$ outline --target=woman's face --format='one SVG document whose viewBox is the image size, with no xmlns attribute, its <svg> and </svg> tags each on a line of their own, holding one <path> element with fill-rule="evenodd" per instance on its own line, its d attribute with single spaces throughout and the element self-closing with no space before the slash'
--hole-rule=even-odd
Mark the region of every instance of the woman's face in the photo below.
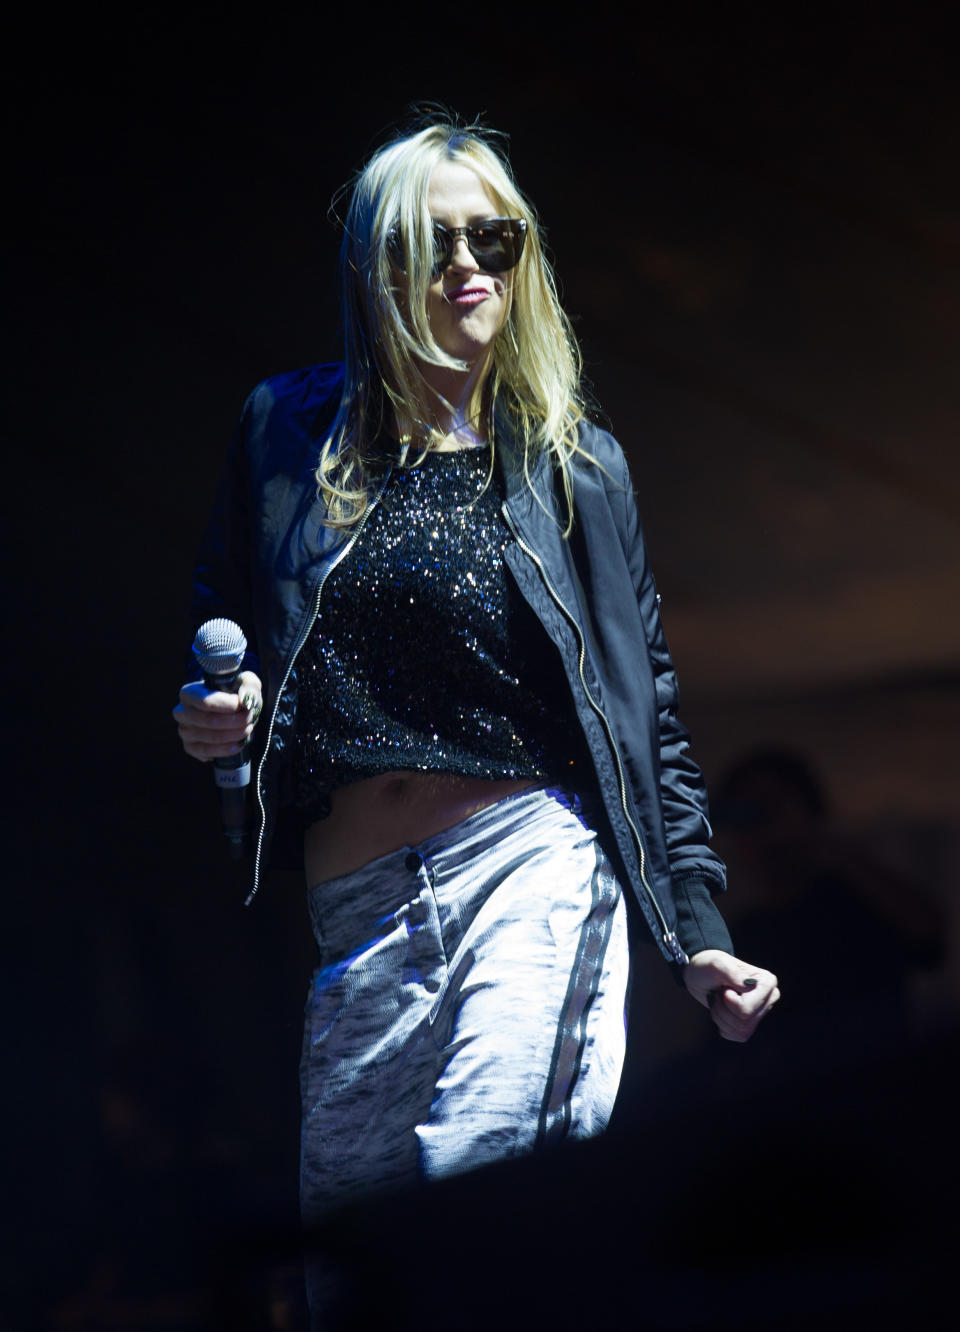
<svg viewBox="0 0 960 1332">
<path fill-rule="evenodd" d="M 507 318 L 510 309 L 512 273 L 498 274 L 484 272 L 468 249 L 465 238 L 461 236 L 456 239 L 453 256 L 449 264 L 430 285 L 427 300 L 427 313 L 433 334 L 441 349 L 450 355 L 474 365 L 488 353 Z M 444 161 L 436 167 L 431 178 L 427 199 L 430 218 L 449 228 L 468 226 L 499 215 L 500 211 L 488 188 L 470 167 L 456 161 Z"/>
</svg>

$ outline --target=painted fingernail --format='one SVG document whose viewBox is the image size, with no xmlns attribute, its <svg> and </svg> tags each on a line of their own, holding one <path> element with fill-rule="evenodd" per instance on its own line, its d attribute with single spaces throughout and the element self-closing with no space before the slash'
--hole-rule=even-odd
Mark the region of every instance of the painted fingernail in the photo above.
<svg viewBox="0 0 960 1332">
<path fill-rule="evenodd" d="M 741 982 L 744 989 L 752 989 L 756 987 L 758 983 L 757 977 L 748 977 Z"/>
</svg>

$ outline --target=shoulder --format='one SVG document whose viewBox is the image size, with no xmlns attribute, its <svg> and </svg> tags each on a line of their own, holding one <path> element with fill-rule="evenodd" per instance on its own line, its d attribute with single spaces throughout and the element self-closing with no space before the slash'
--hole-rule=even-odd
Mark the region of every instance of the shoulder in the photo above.
<svg viewBox="0 0 960 1332">
<path fill-rule="evenodd" d="M 580 452 L 573 460 L 573 479 L 576 509 L 584 530 L 588 535 L 595 528 L 604 530 L 609 521 L 615 528 L 622 548 L 629 553 L 642 549 L 644 542 L 629 465 L 621 446 L 612 434 L 590 422 L 582 422 L 579 439 Z"/>
<path fill-rule="evenodd" d="M 263 475 L 278 472 L 297 473 L 314 465 L 318 444 L 330 429 L 339 407 L 343 382 L 343 367 L 338 364 L 326 364 L 274 375 L 262 381 L 249 395 L 244 406 L 239 428 L 240 446 L 253 473 Z"/>
<path fill-rule="evenodd" d="M 619 461 L 623 459 L 623 450 L 613 435 L 585 418 L 579 425 L 579 443 L 582 450 L 599 462 Z"/>
<path fill-rule="evenodd" d="M 632 489 L 628 464 L 623 449 L 612 434 L 589 421 L 583 420 L 579 427 L 579 452 L 573 459 L 574 470 L 583 476 L 590 476 L 607 490 L 617 493 Z"/>
<path fill-rule="evenodd" d="M 312 425 L 333 418 L 339 405 L 343 385 L 344 371 L 341 363 L 328 363 L 276 374 L 261 381 L 249 395 L 244 406 L 244 417 L 250 425 L 264 425 L 267 421 L 296 420 L 302 425 Z"/>
</svg>

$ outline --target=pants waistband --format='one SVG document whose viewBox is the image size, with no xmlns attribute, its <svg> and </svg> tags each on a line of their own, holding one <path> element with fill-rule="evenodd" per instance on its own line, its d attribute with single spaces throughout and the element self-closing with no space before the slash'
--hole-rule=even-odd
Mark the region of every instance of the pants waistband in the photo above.
<svg viewBox="0 0 960 1332">
<path fill-rule="evenodd" d="M 435 887 L 442 890 L 443 878 L 516 835 L 536 839 L 538 823 L 569 820 L 568 825 L 573 832 L 577 823 L 588 829 L 577 794 L 556 786 L 543 785 L 511 794 L 418 844 L 405 846 L 371 861 L 354 872 L 316 884 L 307 891 L 310 916 L 319 939 L 341 934 L 342 915 L 348 911 L 353 917 L 352 934 L 357 926 L 361 935 L 380 920 L 385 920 L 420 893 L 419 873 L 426 868 Z"/>
</svg>

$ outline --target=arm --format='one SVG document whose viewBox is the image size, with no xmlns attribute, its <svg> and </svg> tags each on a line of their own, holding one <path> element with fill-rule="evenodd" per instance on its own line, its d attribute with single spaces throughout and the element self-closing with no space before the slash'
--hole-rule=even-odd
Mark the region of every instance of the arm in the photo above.
<svg viewBox="0 0 960 1332">
<path fill-rule="evenodd" d="M 711 896 L 725 889 L 725 867 L 708 845 L 711 834 L 703 776 L 689 753 L 689 734 L 679 721 L 677 677 L 663 631 L 657 594 L 646 551 L 628 470 L 623 460 L 625 547 L 642 618 L 656 687 L 660 749 L 660 783 L 667 845 L 678 917 L 678 933 L 691 961 L 680 972 L 687 991 L 708 1009 L 722 1037 L 739 1042 L 747 1041 L 781 995 L 774 974 L 734 957 L 732 942 Z"/>
<path fill-rule="evenodd" d="M 255 403 L 259 390 L 255 390 L 247 400 L 231 442 L 216 491 L 210 517 L 201 542 L 194 568 L 191 613 L 191 634 L 210 618 L 228 618 L 238 623 L 249 641 L 242 665 L 244 669 L 260 675 L 260 664 L 255 635 L 251 573 L 251 463 L 247 440 L 254 427 Z"/>
<path fill-rule="evenodd" d="M 725 931 L 719 939 L 715 934 L 719 917 L 711 903 L 711 897 L 725 891 L 726 868 L 710 846 L 711 830 L 708 818 L 707 795 L 701 771 L 691 755 L 688 732 L 679 719 L 679 701 L 676 671 L 667 645 L 660 616 L 659 598 L 648 557 L 626 461 L 618 451 L 620 469 L 611 503 L 620 516 L 617 524 L 636 598 L 653 680 L 657 723 L 660 798 L 672 886 L 686 950 L 712 946 L 729 947 L 729 937 Z"/>
<path fill-rule="evenodd" d="M 208 619 L 222 617 L 236 621 L 249 636 L 253 629 L 249 547 L 249 463 L 245 446 L 253 394 L 250 396 L 233 439 L 194 572 L 192 627 L 194 631 Z M 173 714 L 185 752 L 203 762 L 237 753 L 251 735 L 262 708 L 262 690 L 256 646 L 253 642 L 245 655 L 238 694 L 207 690 L 191 660 L 187 670 L 195 677 L 182 687 Z"/>
</svg>

